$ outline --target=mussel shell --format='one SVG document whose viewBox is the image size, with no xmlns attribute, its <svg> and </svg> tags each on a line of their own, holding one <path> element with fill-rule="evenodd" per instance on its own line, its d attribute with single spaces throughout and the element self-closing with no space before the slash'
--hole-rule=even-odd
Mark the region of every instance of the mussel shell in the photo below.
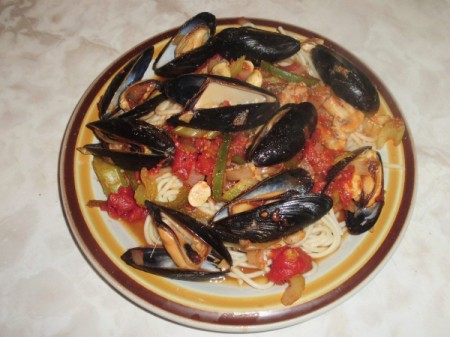
<svg viewBox="0 0 450 337">
<path fill-rule="evenodd" d="M 292 37 L 278 33 L 259 29 L 251 27 L 239 27 L 235 28 L 228 28 L 223 30 L 217 34 L 214 40 L 215 49 L 224 57 L 228 59 L 236 59 L 244 55 L 246 59 L 252 61 L 255 65 L 259 65 L 262 59 L 269 62 L 276 62 L 288 58 L 300 50 L 300 42 Z"/>
<path fill-rule="evenodd" d="M 384 198 L 375 203 L 370 207 L 358 208 L 354 213 L 346 211 L 345 216 L 346 227 L 351 234 L 360 234 L 365 232 L 369 230 L 374 226 L 378 219 L 381 213 L 382 209 L 384 205 Z"/>
<path fill-rule="evenodd" d="M 216 20 L 213 14 L 206 12 L 201 12 L 184 23 L 177 32 L 170 40 L 159 54 L 153 65 L 153 69 L 156 74 L 163 77 L 175 77 L 179 75 L 189 73 L 194 71 L 208 59 L 213 56 L 215 52 L 212 46 L 212 40 L 215 33 L 216 25 Z M 181 35 L 185 35 L 192 29 L 193 29 L 199 25 L 206 26 L 209 30 L 209 38 L 205 45 L 199 47 L 177 57 L 172 52 L 173 46 L 172 42 Z M 172 59 L 164 64 L 160 64 L 165 57 Z M 165 54 L 170 53 L 170 55 Z"/>
<path fill-rule="evenodd" d="M 181 76 L 167 82 L 164 87 L 164 91 L 167 96 L 185 107 L 185 111 L 188 111 L 193 114 L 188 123 L 180 119 L 181 115 L 176 115 L 168 119 L 167 123 L 174 126 L 186 126 L 201 129 L 223 131 L 221 132 L 238 131 L 252 129 L 269 121 L 274 116 L 279 106 L 278 98 L 272 93 L 266 90 L 235 79 L 212 75 L 208 75 L 190 74 Z M 238 103 L 225 106 L 220 106 L 208 108 L 200 108 L 196 106 L 203 98 L 203 95 L 211 92 L 214 97 L 213 101 L 219 104 L 225 101 L 233 102 L 235 98 L 230 95 L 236 94 L 243 103 Z"/>
<path fill-rule="evenodd" d="M 89 154 L 99 157 L 105 158 L 109 158 L 114 164 L 123 169 L 126 170 L 138 171 L 144 167 L 149 169 L 156 167 L 160 163 L 168 159 L 167 155 L 153 153 L 149 154 L 144 154 L 136 152 L 124 152 L 112 150 L 108 148 L 103 144 L 86 144 L 81 150 L 82 153 Z"/>
<path fill-rule="evenodd" d="M 171 137 L 163 130 L 138 119 L 124 118 L 110 118 L 88 123 L 86 127 L 90 128 L 101 142 L 100 144 L 88 144 L 83 147 L 83 151 L 97 156 L 109 158 L 117 165 L 122 168 L 128 170 L 139 170 L 143 167 L 151 168 L 155 166 L 163 160 L 172 158 L 175 151 L 175 145 Z M 111 149 L 108 144 L 122 144 L 127 146 L 127 150 L 117 148 Z"/>
<path fill-rule="evenodd" d="M 381 185 L 379 195 L 375 195 L 369 196 L 369 199 L 374 199 L 374 203 L 370 206 L 368 206 L 366 196 L 362 195 L 360 201 L 355 203 L 356 208 L 355 212 L 345 211 L 345 220 L 347 228 L 351 234 L 360 234 L 369 230 L 375 225 L 380 215 L 384 205 L 384 177 L 382 160 L 380 154 L 376 152 L 377 159 L 380 165 L 379 166 L 381 179 L 375 183 Z M 371 146 L 365 146 L 351 152 L 335 164 L 332 167 L 327 174 L 326 183 L 321 193 L 326 193 L 330 185 L 342 170 L 367 151 L 372 151 Z"/>
<path fill-rule="evenodd" d="M 324 82 L 330 86 L 335 94 L 356 108 L 368 114 L 372 114 L 378 111 L 380 104 L 379 96 L 376 88 L 369 78 L 358 68 L 351 62 L 335 51 L 323 45 L 318 45 L 311 50 L 311 55 L 314 66 L 320 77 Z"/>
<path fill-rule="evenodd" d="M 297 169 L 287 170 L 266 179 L 262 181 L 249 190 L 242 194 L 225 205 L 213 216 L 213 221 L 217 221 L 222 218 L 228 216 L 228 209 L 234 204 L 243 200 L 250 200 L 259 198 L 276 193 L 284 193 L 288 191 L 294 191 L 301 195 L 309 193 L 313 187 L 314 182 L 309 173 L 305 170 L 301 168 L 295 168 Z"/>
<path fill-rule="evenodd" d="M 139 119 L 140 118 L 154 111 L 158 105 L 167 99 L 167 98 L 164 94 L 160 94 L 150 99 L 130 110 L 119 116 L 119 118 Z"/>
<path fill-rule="evenodd" d="M 224 241 L 236 243 L 240 240 L 249 240 L 255 243 L 267 242 L 278 239 L 298 231 L 317 221 L 325 215 L 332 208 L 332 201 L 328 196 L 316 194 L 294 195 L 294 196 L 256 208 L 252 210 L 235 214 L 211 223 L 211 227 L 221 236 Z"/>
<path fill-rule="evenodd" d="M 201 223 L 189 216 L 183 213 L 177 211 L 151 202 L 146 199 L 145 204 L 151 216 L 157 212 L 161 212 L 170 217 L 174 221 L 183 226 L 193 233 L 210 246 L 215 253 L 215 256 L 219 259 L 224 259 L 231 267 L 232 263 L 232 259 L 230 254 L 217 234 L 213 231 L 207 226 Z"/>
<path fill-rule="evenodd" d="M 144 146 L 152 151 L 170 156 L 174 154 L 175 149 L 175 145 L 169 134 L 162 129 L 154 126 L 138 119 L 128 118 L 113 118 L 115 119 L 104 120 L 100 120 L 89 123 L 87 125 L 101 141 L 108 143 L 123 143 L 137 146 Z"/>
<path fill-rule="evenodd" d="M 348 153 L 345 157 L 342 158 L 331 167 L 327 173 L 326 182 L 326 183 L 323 189 L 323 193 L 326 192 L 326 191 L 331 183 L 344 168 L 348 165 L 357 157 L 366 151 L 371 149 L 371 147 L 369 146 L 364 146 Z"/>
<path fill-rule="evenodd" d="M 248 156 L 248 160 L 253 162 L 257 167 L 266 166 L 270 166 L 288 161 L 296 154 L 305 147 L 307 141 L 311 136 L 315 130 L 318 118 L 315 106 L 308 102 L 297 104 L 288 104 L 281 107 L 278 113 L 262 130 L 249 150 Z"/>
<path fill-rule="evenodd" d="M 202 269 L 196 270 L 181 269 L 176 266 L 164 248 L 150 247 L 135 247 L 127 250 L 121 257 L 124 262 L 133 267 L 142 271 L 169 278 L 190 281 L 201 281 L 208 280 L 225 276 L 228 271 L 223 271 L 219 270 L 213 261 L 207 261 L 202 265 Z"/>
<path fill-rule="evenodd" d="M 113 117 L 120 111 L 119 104 L 119 97 L 126 88 L 142 79 L 152 59 L 155 47 L 151 46 L 126 64 L 125 67 L 118 72 L 111 81 L 104 94 L 100 99 L 98 106 L 100 119 L 107 119 Z"/>
</svg>

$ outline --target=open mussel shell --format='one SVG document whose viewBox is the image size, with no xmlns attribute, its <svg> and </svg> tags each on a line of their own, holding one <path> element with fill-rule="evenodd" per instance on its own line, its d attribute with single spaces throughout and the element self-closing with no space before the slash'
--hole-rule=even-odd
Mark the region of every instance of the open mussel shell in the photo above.
<svg viewBox="0 0 450 337">
<path fill-rule="evenodd" d="M 155 110 L 157 106 L 167 99 L 167 97 L 163 94 L 158 94 L 139 105 L 128 111 L 119 116 L 120 118 L 131 119 L 138 119 L 142 117 L 147 115 Z"/>
<path fill-rule="evenodd" d="M 185 231 L 184 235 L 190 236 L 193 242 L 200 241 L 208 246 L 211 250 L 213 255 L 219 260 L 225 260 L 231 267 L 232 263 L 232 259 L 230 254 L 224 245 L 222 240 L 207 226 L 185 214 L 169 208 L 155 204 L 147 200 L 145 203 L 153 222 L 158 229 L 162 229 L 164 231 L 172 232 Z M 191 255 L 195 247 L 178 247 L 179 249 L 187 251 L 187 255 Z M 170 219 L 170 223 L 162 218 L 163 215 Z M 171 249 L 165 245 L 166 251 Z M 180 238 L 175 240 L 176 241 L 181 242 Z M 180 233 L 171 233 L 175 235 Z M 176 249 L 177 247 L 171 247 L 171 248 Z"/>
<path fill-rule="evenodd" d="M 246 211 L 234 214 L 211 223 L 211 227 L 221 236 L 224 241 L 229 242 L 236 243 L 240 240 L 248 240 L 254 243 L 259 243 L 273 241 L 294 233 L 321 219 L 332 207 L 332 200 L 328 196 L 317 194 L 306 194 L 302 195 L 287 192 L 277 201 Z"/>
<path fill-rule="evenodd" d="M 292 37 L 278 33 L 259 29 L 251 27 L 238 27 L 236 28 L 228 28 L 223 30 L 217 34 L 214 40 L 215 50 L 227 59 L 236 59 L 244 55 L 246 59 L 252 61 L 255 65 L 259 65 L 262 59 L 269 62 L 276 62 L 288 58 L 300 50 L 300 42 Z"/>
<path fill-rule="evenodd" d="M 335 51 L 323 45 L 316 45 L 311 51 L 311 56 L 313 64 L 321 79 L 332 88 L 333 92 L 339 97 L 356 108 L 367 114 L 372 114 L 377 112 L 380 106 L 380 102 L 378 92 L 371 80 L 354 64 Z"/>
<path fill-rule="evenodd" d="M 223 277 L 227 274 L 227 271 L 218 270 L 214 260 L 208 260 L 203 264 L 201 269 L 197 270 L 182 269 L 177 266 L 164 248 L 150 247 L 136 247 L 127 250 L 121 257 L 128 265 L 148 273 L 180 280 L 193 281 L 200 281 Z"/>
<path fill-rule="evenodd" d="M 212 221 L 217 221 L 229 215 L 229 210 L 232 210 L 234 205 L 248 201 L 251 203 L 254 200 L 260 200 L 264 198 L 279 196 L 289 191 L 294 191 L 300 195 L 309 193 L 313 187 L 314 182 L 309 173 L 305 170 L 301 168 L 297 168 L 295 169 L 287 170 L 265 179 L 247 191 L 223 206 L 213 217 Z"/>
<path fill-rule="evenodd" d="M 122 69 L 117 73 L 111 81 L 104 94 L 101 98 L 98 104 L 99 116 L 102 119 L 107 119 L 115 116 L 120 113 L 120 109 L 119 102 L 121 94 L 131 85 L 141 80 L 148 68 L 153 56 L 154 51 L 154 47 L 151 46 L 133 59 Z"/>
<path fill-rule="evenodd" d="M 207 12 L 203 12 L 195 16 L 184 23 L 177 32 L 166 45 L 155 60 L 153 67 L 155 74 L 165 77 L 174 77 L 183 74 L 189 73 L 194 71 L 215 53 L 212 47 L 211 41 L 215 33 L 216 25 L 216 21 L 215 16 Z"/>
<path fill-rule="evenodd" d="M 371 229 L 377 221 L 380 215 L 384 205 L 384 176 L 382 160 L 380 154 L 369 146 L 365 146 L 349 153 L 336 163 L 328 172 L 325 186 L 322 193 L 328 193 L 332 183 L 348 165 L 353 165 L 355 168 L 354 178 L 352 180 L 352 185 L 357 185 L 354 181 L 359 181 L 360 188 L 354 191 L 353 188 L 348 192 L 355 196 L 354 201 L 355 206 L 353 211 L 345 210 L 345 218 L 346 226 L 351 234 L 361 234 Z"/>
<path fill-rule="evenodd" d="M 257 167 L 274 165 L 288 161 L 301 150 L 305 147 L 307 141 L 311 136 L 315 130 L 318 119 L 315 106 L 308 102 L 297 104 L 287 104 L 282 107 L 274 118 L 264 126 L 249 149 L 248 154 L 248 160 L 254 163 Z"/>
<path fill-rule="evenodd" d="M 89 153 L 96 156 L 110 158 L 115 164 L 124 169 L 129 170 L 139 170 L 143 167 L 151 168 L 155 166 L 163 160 L 172 158 L 175 150 L 175 145 L 172 139 L 165 131 L 138 119 L 116 118 L 100 120 L 86 124 L 90 128 L 101 142 L 98 144 L 87 144 L 80 150 L 84 153 Z"/>
<path fill-rule="evenodd" d="M 185 113 L 173 116 L 167 122 L 174 126 L 188 126 L 194 128 L 226 132 L 248 130 L 266 123 L 273 117 L 279 106 L 278 98 L 272 93 L 266 90 L 235 79 L 212 75 L 189 74 L 167 81 L 164 86 L 164 91 L 167 96 L 176 102 L 184 106 Z"/>
</svg>

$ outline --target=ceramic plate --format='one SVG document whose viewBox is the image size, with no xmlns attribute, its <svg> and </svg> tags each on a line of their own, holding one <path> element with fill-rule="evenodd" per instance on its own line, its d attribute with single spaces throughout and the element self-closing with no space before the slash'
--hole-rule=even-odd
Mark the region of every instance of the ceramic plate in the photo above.
<svg viewBox="0 0 450 337">
<path fill-rule="evenodd" d="M 120 258 L 125 249 L 142 244 L 138 229 L 131 230 L 120 222 L 111 220 L 96 208 L 85 207 L 90 199 L 105 199 L 91 167 L 92 157 L 79 153 L 76 149 L 88 143 L 95 142 L 94 136 L 84 125 L 98 118 L 97 102 L 115 73 L 131 59 L 151 45 L 155 45 L 155 56 L 177 29 L 173 29 L 143 42 L 114 61 L 90 86 L 75 109 L 67 127 L 61 148 L 59 178 L 61 198 L 70 230 L 84 256 L 103 279 L 118 292 L 140 307 L 165 319 L 196 328 L 226 332 L 244 332 L 276 329 L 298 323 L 322 313 L 340 303 L 369 281 L 386 261 L 393 251 L 406 228 L 406 222 L 413 198 L 415 171 L 412 141 L 407 129 L 402 143 L 397 148 L 388 143 L 381 152 L 385 166 L 385 206 L 374 230 L 363 235 L 346 237 L 338 251 L 320 263 L 318 273 L 308 278 L 306 288 L 302 297 L 296 304 L 288 307 L 281 305 L 280 300 L 283 288 L 275 287 L 270 290 L 260 291 L 248 287 L 225 283 L 201 283 L 170 280 L 136 270 L 125 264 Z M 382 108 L 396 116 L 403 117 L 393 99 L 381 82 L 371 71 L 347 51 L 322 36 L 326 44 L 339 51 L 359 66 L 373 80 L 380 92 Z M 305 29 L 278 22 L 256 19 L 248 19 L 262 29 L 273 30 L 280 26 L 290 33 L 305 37 L 319 36 Z M 239 18 L 218 20 L 218 29 L 239 24 Z"/>
</svg>

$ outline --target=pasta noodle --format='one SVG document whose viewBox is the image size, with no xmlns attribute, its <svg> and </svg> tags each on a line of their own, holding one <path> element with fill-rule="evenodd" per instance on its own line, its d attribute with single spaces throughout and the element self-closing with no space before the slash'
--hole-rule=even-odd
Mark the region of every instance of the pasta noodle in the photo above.
<svg viewBox="0 0 450 337">
<path fill-rule="evenodd" d="M 158 194 L 157 193 L 156 201 L 161 202 L 169 202 L 175 200 L 180 190 L 183 185 L 182 181 L 177 178 L 176 176 L 169 172 L 168 172 L 156 178 Z"/>
</svg>

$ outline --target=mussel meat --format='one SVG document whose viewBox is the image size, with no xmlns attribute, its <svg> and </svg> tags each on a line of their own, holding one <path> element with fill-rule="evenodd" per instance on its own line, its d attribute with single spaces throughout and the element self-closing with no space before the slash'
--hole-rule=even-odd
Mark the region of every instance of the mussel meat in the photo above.
<svg viewBox="0 0 450 337">
<path fill-rule="evenodd" d="M 339 178 L 342 171 L 347 168 L 351 168 L 351 178 L 345 187 L 348 193 L 350 193 L 352 201 L 349 205 L 344 205 L 346 226 L 351 234 L 360 234 L 369 230 L 375 225 L 381 213 L 384 203 L 384 178 L 382 161 L 379 153 L 369 147 L 363 147 L 349 153 L 336 163 L 329 171 L 327 177 L 327 182 L 322 192 L 333 197 L 333 193 L 337 193 L 333 185 Z"/>
<path fill-rule="evenodd" d="M 188 126 L 194 128 L 227 132 L 252 129 L 269 121 L 275 114 L 279 106 L 278 99 L 273 93 L 238 80 L 230 78 L 212 75 L 189 74 L 180 76 L 165 83 L 164 92 L 171 99 L 184 106 L 184 112 L 170 118 L 167 122 L 174 126 Z"/>
<path fill-rule="evenodd" d="M 367 114 L 374 114 L 379 110 L 380 102 L 378 92 L 371 80 L 354 64 L 335 51 L 323 45 L 317 44 L 311 51 L 311 58 L 315 68 L 322 80 L 331 87 L 335 94 L 356 108 Z"/>
<path fill-rule="evenodd" d="M 287 104 L 281 107 L 279 111 L 273 119 L 267 123 L 257 136 L 253 144 L 249 149 L 248 154 L 248 160 L 254 163 L 255 166 L 270 166 L 284 162 L 289 160 L 302 149 L 315 130 L 318 119 L 315 106 L 308 102 L 304 102 L 299 104 Z"/>
<path fill-rule="evenodd" d="M 259 29 L 251 27 L 239 27 L 235 28 L 228 28 L 223 30 L 217 34 L 214 40 L 215 50 L 227 59 L 236 59 L 244 55 L 246 59 L 252 61 L 255 65 L 259 65 L 262 59 L 268 62 L 276 62 L 282 60 L 291 56 L 300 50 L 300 42 L 292 37 L 282 34 Z"/>
<path fill-rule="evenodd" d="M 113 119 L 100 120 L 87 124 L 87 127 L 91 129 L 100 141 L 98 144 L 89 144 L 80 149 L 81 153 L 91 154 L 95 156 L 104 157 L 108 158 L 120 167 L 126 170 L 139 170 L 143 167 L 152 168 L 162 161 L 170 159 L 173 157 L 175 150 L 175 145 L 171 137 L 163 130 L 138 119 L 126 118 L 111 118 Z"/>
<path fill-rule="evenodd" d="M 153 65 L 154 72 L 159 76 L 168 77 L 174 77 L 183 74 L 189 73 L 194 71 L 209 58 L 214 54 L 211 41 L 215 33 L 216 25 L 216 21 L 215 16 L 207 12 L 203 12 L 195 16 L 184 23 L 177 32 L 166 45 L 156 59 Z"/>
<path fill-rule="evenodd" d="M 189 216 L 174 210 L 146 201 L 146 205 L 152 222 L 157 229 L 164 248 L 133 248 L 125 252 L 121 257 L 125 262 L 134 267 L 144 271 L 172 278 L 188 280 L 201 280 L 219 277 L 226 274 L 232 264 L 231 255 L 216 234 L 207 227 Z"/>
</svg>

